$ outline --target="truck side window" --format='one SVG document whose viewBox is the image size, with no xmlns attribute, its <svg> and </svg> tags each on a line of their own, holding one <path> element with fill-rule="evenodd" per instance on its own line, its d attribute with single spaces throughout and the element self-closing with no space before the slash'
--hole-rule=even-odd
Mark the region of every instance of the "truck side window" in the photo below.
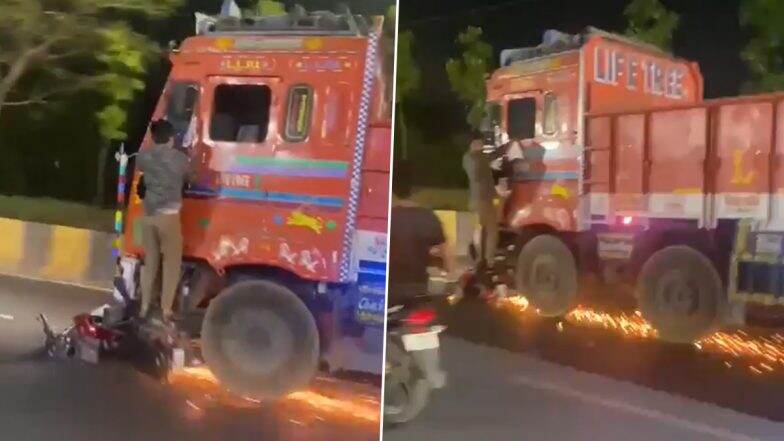
<svg viewBox="0 0 784 441">
<path fill-rule="evenodd" d="M 289 92 L 285 132 L 286 139 L 294 142 L 303 141 L 307 138 L 311 124 L 313 103 L 313 89 L 306 85 L 297 85 L 292 87 Z"/>
<path fill-rule="evenodd" d="M 535 138 L 536 114 L 536 102 L 535 98 L 528 97 L 526 98 L 516 99 L 510 100 L 508 104 L 507 115 L 508 132 L 510 137 L 517 140 L 530 139 Z"/>
<path fill-rule="evenodd" d="M 546 135 L 554 135 L 558 130 L 558 123 L 557 119 L 558 115 L 557 98 L 555 94 L 551 92 L 549 92 L 544 95 L 544 110 L 543 133 Z"/>
<path fill-rule="evenodd" d="M 215 141 L 221 141 L 247 143 L 260 143 L 266 140 L 269 122 L 271 99 L 271 91 L 269 87 L 264 85 L 233 85 L 223 84 L 216 87 L 214 95 L 213 112 L 210 128 L 210 138 Z"/>
<path fill-rule="evenodd" d="M 493 102 L 487 102 L 485 105 L 485 117 L 482 123 L 482 131 L 492 132 L 495 126 L 500 126 L 502 118 L 502 107 L 499 103 Z"/>
</svg>

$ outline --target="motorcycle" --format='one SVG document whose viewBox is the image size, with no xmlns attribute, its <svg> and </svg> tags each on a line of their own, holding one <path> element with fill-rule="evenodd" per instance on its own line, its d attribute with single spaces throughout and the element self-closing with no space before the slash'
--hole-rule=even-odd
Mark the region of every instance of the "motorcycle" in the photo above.
<svg viewBox="0 0 784 441">
<path fill-rule="evenodd" d="M 440 367 L 440 347 L 439 334 L 447 328 L 437 323 L 437 313 L 431 306 L 434 296 L 430 294 L 417 296 L 402 304 L 387 307 L 387 332 L 384 405 L 384 423 L 393 425 L 406 423 L 416 418 L 428 403 L 432 391 L 446 386 L 447 375 Z M 431 294 L 433 284 L 431 278 Z"/>
</svg>

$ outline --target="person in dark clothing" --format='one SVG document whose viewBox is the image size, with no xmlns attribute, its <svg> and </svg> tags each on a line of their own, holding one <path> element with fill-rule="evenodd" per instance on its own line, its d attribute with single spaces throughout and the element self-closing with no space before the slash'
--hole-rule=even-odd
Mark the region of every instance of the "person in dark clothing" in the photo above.
<svg viewBox="0 0 784 441">
<path fill-rule="evenodd" d="M 393 202 L 391 212 L 389 264 L 389 305 L 401 304 L 408 298 L 427 293 L 429 276 L 427 270 L 434 247 L 443 260 L 445 270 L 451 274 L 455 273 L 456 268 L 453 254 L 447 243 L 441 223 L 432 210 L 420 206 L 410 200 L 412 194 L 411 169 L 408 163 L 402 162 L 394 166 L 393 193 Z"/>
<path fill-rule="evenodd" d="M 505 155 L 508 145 L 499 146 L 488 152 L 484 146 L 488 143 L 477 137 L 471 143 L 463 158 L 463 167 L 469 180 L 469 207 L 477 216 L 481 230 L 477 260 L 478 273 L 489 289 L 493 283 L 492 279 L 499 238 L 499 225 L 500 221 L 498 212 L 499 194 L 496 188 L 496 177 L 491 163 Z"/>
</svg>

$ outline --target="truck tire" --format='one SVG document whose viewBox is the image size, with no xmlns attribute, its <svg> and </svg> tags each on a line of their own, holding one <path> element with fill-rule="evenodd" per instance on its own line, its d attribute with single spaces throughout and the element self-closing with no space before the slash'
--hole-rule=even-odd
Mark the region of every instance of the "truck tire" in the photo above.
<svg viewBox="0 0 784 441">
<path fill-rule="evenodd" d="M 413 361 L 410 355 L 404 351 L 396 341 L 388 341 L 387 346 L 386 370 L 384 384 L 385 389 L 384 418 L 385 424 L 395 425 L 407 423 L 417 417 L 428 402 L 431 389 L 429 382 L 419 374 L 413 366 Z"/>
<path fill-rule="evenodd" d="M 690 343 L 710 332 L 718 322 L 721 313 L 723 286 L 720 276 L 711 261 L 702 253 L 688 246 L 678 245 L 664 248 L 654 253 L 644 264 L 638 277 L 637 294 L 640 308 L 643 315 L 656 329 L 663 340 L 674 343 Z"/>
<path fill-rule="evenodd" d="M 204 321 L 202 331 L 202 351 L 205 360 L 220 382 L 236 393 L 258 399 L 275 399 L 307 386 L 315 374 L 319 358 L 319 336 L 314 318 L 302 301 L 289 289 L 272 281 L 254 280 L 237 283 L 227 288 L 210 302 Z"/>
<path fill-rule="evenodd" d="M 577 293 L 577 268 L 575 259 L 571 251 L 563 241 L 552 235 L 541 235 L 533 238 L 524 245 L 519 254 L 515 272 L 516 288 L 522 295 L 526 296 L 533 306 L 538 310 L 539 314 L 548 317 L 555 317 L 563 315 L 570 311 Z"/>
</svg>

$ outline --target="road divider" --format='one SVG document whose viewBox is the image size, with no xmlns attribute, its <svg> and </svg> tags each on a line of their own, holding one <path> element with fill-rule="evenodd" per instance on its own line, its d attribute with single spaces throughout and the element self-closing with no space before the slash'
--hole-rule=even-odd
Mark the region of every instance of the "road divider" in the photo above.
<svg viewBox="0 0 784 441">
<path fill-rule="evenodd" d="M 109 290 L 114 273 L 114 266 L 111 249 L 114 236 L 108 233 L 56 225 L 49 225 L 4 218 L 0 218 L 0 273 L 63 283 L 71 283 Z"/>
<path fill-rule="evenodd" d="M 55 282 L 72 283 L 102 289 L 109 289 L 114 275 L 114 267 L 112 253 L 113 234 L 109 233 L 63 226 L 21 221 L 16 219 L 0 218 L 0 273 Z M 448 242 L 453 246 L 459 256 L 466 256 L 477 224 L 477 218 L 473 213 L 454 211 L 438 210 L 434 212 L 441 222 Z"/>
</svg>

